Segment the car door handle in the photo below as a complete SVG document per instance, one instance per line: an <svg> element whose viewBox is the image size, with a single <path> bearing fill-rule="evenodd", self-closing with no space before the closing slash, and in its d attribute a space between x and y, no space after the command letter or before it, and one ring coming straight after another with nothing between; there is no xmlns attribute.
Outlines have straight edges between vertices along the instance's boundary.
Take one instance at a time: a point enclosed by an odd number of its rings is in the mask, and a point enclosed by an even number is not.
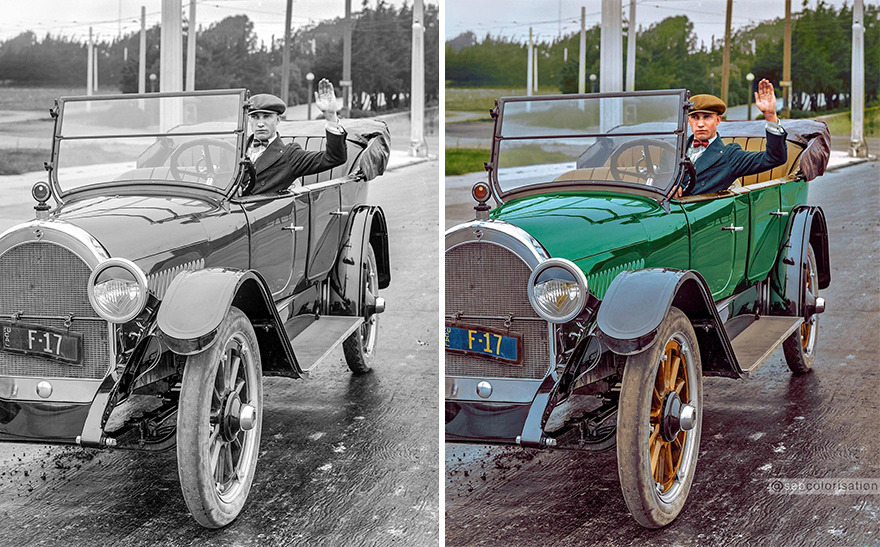
<svg viewBox="0 0 880 547"><path fill-rule="evenodd" d="M303 226L290 225L292 226L286 226L282 227L282 230L287 231L292 231L296 232L305 230Z"/></svg>
<svg viewBox="0 0 880 547"><path fill-rule="evenodd" d="M726 226L721 228L721 230L731 231L734 232L738 232L743 230L743 226L739 226L729 225L731 226Z"/></svg>
<svg viewBox="0 0 880 547"><path fill-rule="evenodd" d="M790 213L783 211L779 210L768 213L773 216L785 217L790 215L788 214Z"/></svg>
<svg viewBox="0 0 880 547"><path fill-rule="evenodd" d="M337 216L344 217L349 215L349 212L339 210L341 211L331 211L329 214L332 216Z"/></svg>

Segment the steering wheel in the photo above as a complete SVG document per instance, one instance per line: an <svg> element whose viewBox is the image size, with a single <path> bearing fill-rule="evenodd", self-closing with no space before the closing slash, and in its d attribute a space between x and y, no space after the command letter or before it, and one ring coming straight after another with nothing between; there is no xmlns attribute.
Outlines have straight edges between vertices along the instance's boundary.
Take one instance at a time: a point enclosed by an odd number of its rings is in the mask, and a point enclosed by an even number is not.
<svg viewBox="0 0 880 547"><path fill-rule="evenodd" d="M609 160L611 173L615 180L623 182L625 176L634 177L643 181L650 186L659 174L671 174L671 172L661 171L661 166L652 162L651 157L651 147L656 147L666 151L675 159L677 153L675 146L663 140L648 138L639 138L625 142L612 153ZM618 161L625 152L636 148L641 148L641 157L635 163L634 170L621 172L621 166L618 165Z"/></svg>
<svg viewBox="0 0 880 547"><path fill-rule="evenodd" d="M170 154L170 170L173 177L179 181L183 181L185 175L207 180L209 185L222 166L218 163L225 151L231 153L230 164L234 162L236 147L225 141L213 138L199 138L182 143ZM203 156L194 162L193 169L184 169L180 167L180 158L183 153L201 147ZM215 149L217 162L210 152Z"/></svg>

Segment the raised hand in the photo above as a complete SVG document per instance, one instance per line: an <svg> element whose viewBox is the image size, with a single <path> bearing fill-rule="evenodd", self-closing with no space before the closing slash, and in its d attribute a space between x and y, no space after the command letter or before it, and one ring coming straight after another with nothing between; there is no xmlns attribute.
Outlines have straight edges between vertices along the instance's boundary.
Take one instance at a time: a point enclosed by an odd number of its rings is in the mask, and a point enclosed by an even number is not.
<svg viewBox="0 0 880 547"><path fill-rule="evenodd" d="M315 93L315 101L316 105L324 114L325 119L333 123L337 123L337 103L333 85L328 79L324 78L319 81L317 89Z"/></svg>
<svg viewBox="0 0 880 547"><path fill-rule="evenodd" d="M758 91L754 93L756 107L763 113L766 120L774 123L778 123L778 118L776 112L777 100L773 85L766 79L762 79L758 85Z"/></svg>

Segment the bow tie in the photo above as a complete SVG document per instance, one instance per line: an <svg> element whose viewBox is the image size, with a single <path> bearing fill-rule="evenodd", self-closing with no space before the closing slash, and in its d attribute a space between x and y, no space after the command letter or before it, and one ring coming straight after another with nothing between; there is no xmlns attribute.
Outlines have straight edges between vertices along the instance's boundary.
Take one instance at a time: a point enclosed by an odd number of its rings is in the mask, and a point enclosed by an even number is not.
<svg viewBox="0 0 880 547"><path fill-rule="evenodd" d="M268 141L253 140L252 145L253 148L267 147L268 145Z"/></svg>
<svg viewBox="0 0 880 547"><path fill-rule="evenodd" d="M707 147L711 143L708 141L704 141L694 140L692 145L694 148L703 147Z"/></svg>

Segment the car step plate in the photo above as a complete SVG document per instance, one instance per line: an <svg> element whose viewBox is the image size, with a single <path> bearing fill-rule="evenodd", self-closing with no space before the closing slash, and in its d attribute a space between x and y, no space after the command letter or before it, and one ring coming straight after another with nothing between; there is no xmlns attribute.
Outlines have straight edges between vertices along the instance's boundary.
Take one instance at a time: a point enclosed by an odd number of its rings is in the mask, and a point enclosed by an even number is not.
<svg viewBox="0 0 880 547"><path fill-rule="evenodd" d="M302 371L307 371L317 365L363 323L363 317L341 316L321 316L318 320L313 322L291 341L298 362Z"/></svg>
<svg viewBox="0 0 880 547"><path fill-rule="evenodd" d="M788 337L792 333L803 323L803 319L799 317L771 316L761 316L731 340L736 358L744 373L750 375L755 372Z"/></svg>

